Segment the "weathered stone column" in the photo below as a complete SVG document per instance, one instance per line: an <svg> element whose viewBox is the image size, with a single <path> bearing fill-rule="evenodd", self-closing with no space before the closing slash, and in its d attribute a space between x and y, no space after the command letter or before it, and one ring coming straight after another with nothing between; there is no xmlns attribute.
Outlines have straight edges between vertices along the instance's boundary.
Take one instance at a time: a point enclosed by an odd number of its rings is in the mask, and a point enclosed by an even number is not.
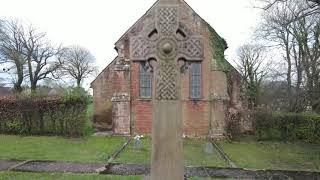
<svg viewBox="0 0 320 180"><path fill-rule="evenodd" d="M151 180L165 180L169 179L182 180L184 175L183 147L182 136L182 124L181 113L182 115L180 88L179 84L180 80L180 73L176 62L172 55L176 53L174 49L177 45L169 39L163 39L163 41L159 43L159 50L163 52L159 52L161 58L158 63L155 72L156 93L153 99L153 113L152 136L152 148L151 171Z"/></svg>
<svg viewBox="0 0 320 180"><path fill-rule="evenodd" d="M203 43L202 38L198 35L192 34L190 30L180 21L180 15L178 3L181 0L161 0L156 10L155 23L152 23L146 28L144 33L131 39L131 60L143 62L146 66L150 66L154 73L155 90L153 97L152 144L151 171L151 180L183 180L184 176L184 170L182 128L182 117L180 77L180 71L187 68L191 62L202 62L203 58Z"/></svg>
<svg viewBox="0 0 320 180"><path fill-rule="evenodd" d="M212 93L211 96L212 105L211 110L212 117L211 118L211 128L209 136L215 138L223 138L225 133L226 133L226 117L227 107L227 103L229 100L230 99L227 93Z"/></svg>
<svg viewBox="0 0 320 180"><path fill-rule="evenodd" d="M212 76L211 85L211 118L210 125L211 129L209 133L210 137L218 139L223 138L226 132L226 115L229 102L230 98L227 91L228 87L228 81L226 73L226 65L224 62L226 60L218 60L223 62L218 63L216 58L215 60L213 57L211 64L211 78Z"/></svg>
<svg viewBox="0 0 320 180"><path fill-rule="evenodd" d="M121 43L117 48L118 50L118 55L114 68L114 80L116 84L117 93L114 93L114 94L111 100L112 102L112 121L113 131L115 134L124 135L130 135L130 79L130 66L129 62L125 60L123 51L124 47Z"/></svg>
<svg viewBox="0 0 320 180"><path fill-rule="evenodd" d="M130 98L129 94L125 93L115 93L113 97L112 98L112 106L113 132L116 134L126 135L130 135Z"/></svg>

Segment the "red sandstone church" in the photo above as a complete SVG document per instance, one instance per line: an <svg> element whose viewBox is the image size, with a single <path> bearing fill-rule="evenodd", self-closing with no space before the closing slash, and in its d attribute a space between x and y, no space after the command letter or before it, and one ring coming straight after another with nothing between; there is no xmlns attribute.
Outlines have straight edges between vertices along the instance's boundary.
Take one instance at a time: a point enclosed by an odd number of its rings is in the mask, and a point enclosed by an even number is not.
<svg viewBox="0 0 320 180"><path fill-rule="evenodd" d="M92 83L95 114L93 122L97 130L111 130L116 134L124 135L145 134L151 133L153 116L153 100L156 93L155 86L155 75L149 62L153 58L148 56L148 52L158 50L153 44L161 43L161 39L169 33L175 37L175 41L179 43L176 48L182 58L176 57L184 62L181 66L179 88L178 92L182 102L183 135L194 137L202 137L206 136L219 137L226 135L226 129L231 117L244 109L244 104L241 95L241 75L225 60L224 52L227 47L226 41L218 35L212 27L204 20L185 2L181 0L177 7L179 11L173 11L169 8L162 8L160 12L157 11L158 1L114 44L118 55L100 74ZM237 118L243 131L251 129L249 123L243 118ZM159 18L162 12L167 15L165 20ZM180 53L179 48L184 48Z"/></svg>

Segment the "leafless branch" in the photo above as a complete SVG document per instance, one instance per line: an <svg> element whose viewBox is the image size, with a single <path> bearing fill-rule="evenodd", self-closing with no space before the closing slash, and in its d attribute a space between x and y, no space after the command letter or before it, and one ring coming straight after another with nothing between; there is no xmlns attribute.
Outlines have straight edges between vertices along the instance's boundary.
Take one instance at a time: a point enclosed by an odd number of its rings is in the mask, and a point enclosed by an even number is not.
<svg viewBox="0 0 320 180"><path fill-rule="evenodd" d="M60 57L63 62L63 68L62 66L63 73L76 80L78 88L79 87L80 87L82 80L92 75L97 71L97 67L94 64L95 59L88 49L78 46L71 46L63 49Z"/></svg>

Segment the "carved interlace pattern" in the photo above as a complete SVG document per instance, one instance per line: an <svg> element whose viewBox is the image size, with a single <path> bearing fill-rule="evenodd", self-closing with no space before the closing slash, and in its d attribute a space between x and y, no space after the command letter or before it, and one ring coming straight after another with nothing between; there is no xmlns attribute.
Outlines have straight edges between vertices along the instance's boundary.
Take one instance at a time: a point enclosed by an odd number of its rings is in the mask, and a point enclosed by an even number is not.
<svg viewBox="0 0 320 180"><path fill-rule="evenodd" d="M178 25L178 12L177 8L171 7L163 7L159 8L159 13L158 20L157 24L161 34L165 36L169 36L175 33L177 25Z"/></svg>
<svg viewBox="0 0 320 180"><path fill-rule="evenodd" d="M201 38L194 36L192 32L184 25L179 20L178 6L162 6L157 9L156 20L144 29L144 33L140 36L133 37L131 40L131 60L146 61L150 58L155 58L158 62L156 73L156 100L179 100L178 91L179 89L177 80L179 71L176 65L177 58L181 58L182 57L188 61L201 61L203 58L203 46ZM164 52L164 46L166 43L170 43L172 47L172 51L168 53ZM156 36L150 36L151 32L156 32Z"/></svg>
<svg viewBox="0 0 320 180"><path fill-rule="evenodd" d="M154 43L145 38L137 38L133 41L132 46L132 56L136 58L142 58L140 59L146 58L147 55L152 53L154 51L155 47Z"/></svg>
<svg viewBox="0 0 320 180"><path fill-rule="evenodd" d="M177 77L178 73L174 63L163 61L164 62L160 62L159 67L160 65L158 72L157 70L156 79L156 96L157 100L176 100L178 99L177 90Z"/></svg>
<svg viewBox="0 0 320 180"><path fill-rule="evenodd" d="M191 39L186 41L182 43L181 43L179 48L181 53L194 60L199 59L203 57L203 50L202 43L200 39Z"/></svg>

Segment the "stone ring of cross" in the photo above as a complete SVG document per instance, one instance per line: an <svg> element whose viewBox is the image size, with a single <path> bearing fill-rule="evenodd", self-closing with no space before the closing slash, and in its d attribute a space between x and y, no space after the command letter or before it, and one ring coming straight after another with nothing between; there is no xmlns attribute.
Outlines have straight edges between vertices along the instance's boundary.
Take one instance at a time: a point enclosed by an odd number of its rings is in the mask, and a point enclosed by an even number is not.
<svg viewBox="0 0 320 180"><path fill-rule="evenodd" d="M164 38L159 41L157 46L158 50L158 55L161 59L168 60L173 60L177 55L177 46L174 39L168 38L169 37L165 38Z"/></svg>

